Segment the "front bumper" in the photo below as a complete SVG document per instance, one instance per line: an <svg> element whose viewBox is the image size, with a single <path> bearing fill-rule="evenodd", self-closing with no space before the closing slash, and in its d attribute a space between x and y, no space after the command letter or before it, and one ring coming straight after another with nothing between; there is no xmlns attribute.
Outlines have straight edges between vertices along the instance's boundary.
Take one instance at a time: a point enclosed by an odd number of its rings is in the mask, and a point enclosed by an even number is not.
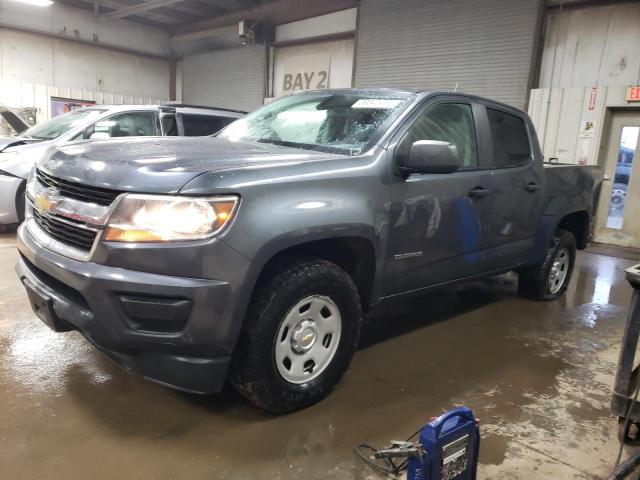
<svg viewBox="0 0 640 480"><path fill-rule="evenodd" d="M0 225L8 225L16 223L19 221L19 216L16 208L16 197L21 186L25 181L24 179L8 175L0 174Z"/></svg>
<svg viewBox="0 0 640 480"><path fill-rule="evenodd" d="M124 367L154 381L180 390L198 393L213 393L220 390L224 382L233 347L239 333L242 313L238 308L241 291L238 281L251 265L248 260L221 242L208 244L208 254L217 250L234 269L225 280L193 278L130 270L96 263L77 261L48 250L39 244L31 232L32 220L27 220L18 230L18 248L21 255L15 270L27 289L34 312L55 331L78 330L91 342ZM137 255L153 257L153 251L141 249ZM165 244L162 255L171 256ZM225 271L220 271L220 277L225 278Z"/></svg>

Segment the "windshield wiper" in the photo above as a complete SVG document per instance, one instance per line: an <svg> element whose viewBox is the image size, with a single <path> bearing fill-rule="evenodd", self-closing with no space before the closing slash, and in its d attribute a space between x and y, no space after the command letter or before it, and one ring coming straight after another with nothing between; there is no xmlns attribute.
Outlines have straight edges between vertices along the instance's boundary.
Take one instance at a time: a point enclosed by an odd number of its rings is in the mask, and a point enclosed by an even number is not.
<svg viewBox="0 0 640 480"><path fill-rule="evenodd" d="M249 139L261 143L269 143L273 144L287 147L305 149L314 151L318 151L326 153L349 154L349 150L341 148L322 145L314 144L310 144L286 141L282 140L265 138L259 138L255 139Z"/></svg>

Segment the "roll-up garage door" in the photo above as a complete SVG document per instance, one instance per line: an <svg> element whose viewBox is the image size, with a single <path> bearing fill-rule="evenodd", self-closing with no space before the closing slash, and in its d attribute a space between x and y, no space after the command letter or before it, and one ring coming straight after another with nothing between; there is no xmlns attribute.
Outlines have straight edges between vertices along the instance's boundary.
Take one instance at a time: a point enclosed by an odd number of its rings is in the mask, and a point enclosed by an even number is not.
<svg viewBox="0 0 640 480"><path fill-rule="evenodd" d="M525 103L538 15L541 2L537 0L395 0L392 5L386 0L363 0L360 7L355 83L359 87L399 87L428 90L455 90L489 97L522 108Z"/></svg>
<svg viewBox="0 0 640 480"><path fill-rule="evenodd" d="M253 45L184 57L183 62L183 103L247 110L253 110L262 105L264 96L265 60L265 46Z"/></svg>

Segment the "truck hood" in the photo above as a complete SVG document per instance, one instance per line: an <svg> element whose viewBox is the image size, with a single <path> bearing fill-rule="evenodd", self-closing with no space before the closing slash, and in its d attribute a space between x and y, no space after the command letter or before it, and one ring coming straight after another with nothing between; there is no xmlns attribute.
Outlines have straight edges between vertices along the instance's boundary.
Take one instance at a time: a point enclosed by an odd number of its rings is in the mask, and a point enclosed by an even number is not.
<svg viewBox="0 0 640 480"><path fill-rule="evenodd" d="M224 138L208 137L148 137L132 139L117 139L95 142L87 141L61 146L38 162L39 167L57 177L90 185L125 191L152 193L177 193L187 183L198 175L213 171L236 171L242 169L266 168L277 165L305 163L311 161L344 158L344 155L330 154L263 143L229 140Z"/></svg>

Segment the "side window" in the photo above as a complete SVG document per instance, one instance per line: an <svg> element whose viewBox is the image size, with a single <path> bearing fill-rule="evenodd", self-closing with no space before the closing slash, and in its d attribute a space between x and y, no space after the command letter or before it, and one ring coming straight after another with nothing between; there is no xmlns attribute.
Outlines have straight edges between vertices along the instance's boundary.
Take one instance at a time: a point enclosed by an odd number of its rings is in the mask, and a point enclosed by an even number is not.
<svg viewBox="0 0 640 480"><path fill-rule="evenodd" d="M401 158L406 158L413 143L419 140L432 140L445 141L455 145L462 163L462 168L469 169L478 168L478 163L475 130L472 109L469 104L443 103L429 108L420 115L411 126L398 146L398 154Z"/></svg>
<svg viewBox="0 0 640 480"><path fill-rule="evenodd" d="M90 138L93 133L103 133L111 137L151 136L158 135L156 116L155 112L128 112L114 115L97 122L86 130L84 136L85 139Z"/></svg>
<svg viewBox="0 0 640 480"><path fill-rule="evenodd" d="M512 167L522 165L528 162L531 157L531 150L526 125L523 119L517 116L498 110L487 108L487 112L493 141L493 165L498 168Z"/></svg>
<svg viewBox="0 0 640 480"><path fill-rule="evenodd" d="M181 114L185 136L204 136L214 134L224 127L227 123L224 123L222 118L208 115L186 114Z"/></svg>

